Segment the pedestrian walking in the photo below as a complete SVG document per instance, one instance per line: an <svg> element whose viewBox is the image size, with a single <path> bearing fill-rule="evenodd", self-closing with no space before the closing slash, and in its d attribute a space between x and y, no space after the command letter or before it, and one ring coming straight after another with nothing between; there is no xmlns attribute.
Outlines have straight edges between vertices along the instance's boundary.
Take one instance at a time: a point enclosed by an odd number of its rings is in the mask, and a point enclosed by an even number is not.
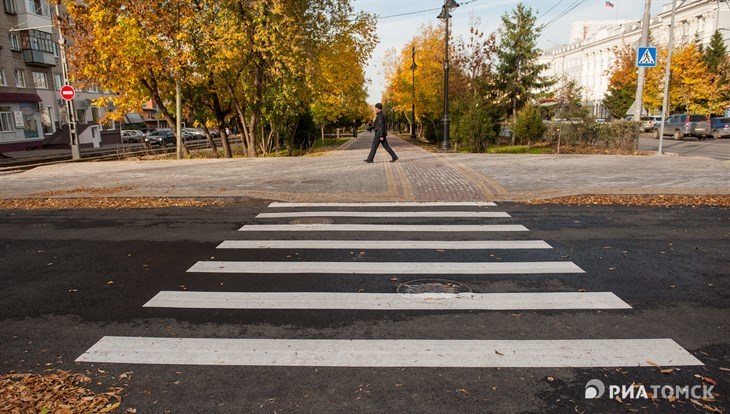
<svg viewBox="0 0 730 414"><path fill-rule="evenodd" d="M368 156L364 161L368 163L372 163L379 145L382 145L392 158L390 162L394 162L398 160L398 158L396 154L389 145L387 141L387 124L385 116L382 110L382 103L376 103L374 107L375 107L376 116L373 124L368 129L368 131L375 130L375 132L370 152Z"/></svg>

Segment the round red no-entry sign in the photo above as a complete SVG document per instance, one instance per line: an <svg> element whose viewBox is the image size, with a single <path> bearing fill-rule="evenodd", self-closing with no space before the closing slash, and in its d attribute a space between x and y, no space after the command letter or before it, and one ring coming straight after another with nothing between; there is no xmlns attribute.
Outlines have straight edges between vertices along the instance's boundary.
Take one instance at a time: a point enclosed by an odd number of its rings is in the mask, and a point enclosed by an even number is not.
<svg viewBox="0 0 730 414"><path fill-rule="evenodd" d="M64 85L60 90L60 94L63 99L67 101L74 99L75 95L75 90L72 86L68 85Z"/></svg>

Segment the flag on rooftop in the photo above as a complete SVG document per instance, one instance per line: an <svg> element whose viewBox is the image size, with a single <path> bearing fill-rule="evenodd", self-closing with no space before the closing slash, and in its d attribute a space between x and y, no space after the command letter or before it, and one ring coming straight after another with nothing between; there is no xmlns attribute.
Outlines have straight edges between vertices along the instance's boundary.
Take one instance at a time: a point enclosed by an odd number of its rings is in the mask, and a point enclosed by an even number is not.
<svg viewBox="0 0 730 414"><path fill-rule="evenodd" d="M606 8L607 7L613 8L614 6L614 4L609 1L606 1L605 4Z"/></svg>

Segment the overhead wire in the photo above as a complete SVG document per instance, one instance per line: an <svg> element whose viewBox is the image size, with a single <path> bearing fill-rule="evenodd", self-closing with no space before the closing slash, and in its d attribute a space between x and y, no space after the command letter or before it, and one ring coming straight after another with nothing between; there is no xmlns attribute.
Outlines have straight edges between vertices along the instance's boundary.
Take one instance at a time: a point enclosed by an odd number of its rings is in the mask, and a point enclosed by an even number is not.
<svg viewBox="0 0 730 414"><path fill-rule="evenodd" d="M378 20L404 16L417 14L434 11L439 10L441 10L441 6L437 8L433 8L420 10L416 11L397 14L385 16L377 16ZM469 4L477 1L479 0L471 0L460 3L460 6Z"/></svg>

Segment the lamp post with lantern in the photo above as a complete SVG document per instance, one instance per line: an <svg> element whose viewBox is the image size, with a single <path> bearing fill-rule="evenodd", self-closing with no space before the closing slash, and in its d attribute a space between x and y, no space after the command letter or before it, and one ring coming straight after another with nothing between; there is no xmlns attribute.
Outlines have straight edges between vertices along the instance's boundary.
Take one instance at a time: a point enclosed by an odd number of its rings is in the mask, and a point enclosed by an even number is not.
<svg viewBox="0 0 730 414"><path fill-rule="evenodd" d="M450 120L448 108L448 84L449 62L449 48L448 44L449 38L449 20L451 16L449 13L460 5L455 0L446 0L438 17L441 20L445 21L445 49L444 72L444 107L443 130L443 139L441 149L448 150L451 148L450 141Z"/></svg>

